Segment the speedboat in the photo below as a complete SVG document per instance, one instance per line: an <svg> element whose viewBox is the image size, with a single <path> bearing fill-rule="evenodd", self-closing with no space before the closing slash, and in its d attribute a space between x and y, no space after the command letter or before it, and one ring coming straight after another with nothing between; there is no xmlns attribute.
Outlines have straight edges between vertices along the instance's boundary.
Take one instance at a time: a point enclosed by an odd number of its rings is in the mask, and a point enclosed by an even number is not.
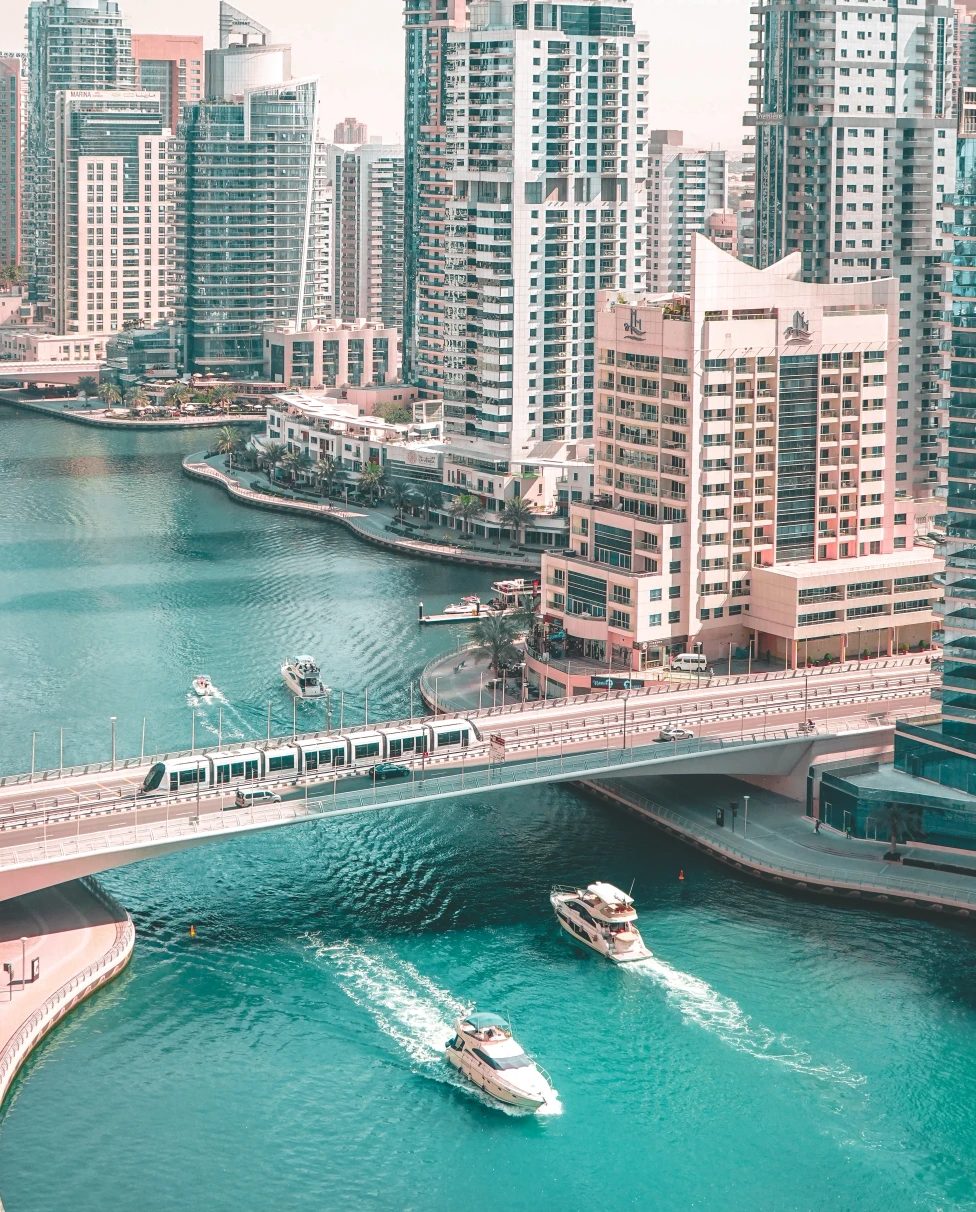
<svg viewBox="0 0 976 1212"><path fill-rule="evenodd" d="M534 1111L556 1102L557 1095L547 1074L527 1056L513 1038L510 1024L502 1017L493 1013L473 1011L456 1019L455 1036L446 1044L446 1055L449 1062L486 1093L501 1102L511 1106Z"/></svg>
<svg viewBox="0 0 976 1212"><path fill-rule="evenodd" d="M320 670L313 658L306 655L289 659L281 665L281 672L284 682L294 696L304 699L322 697L329 693L329 688L321 682Z"/></svg>
<svg viewBox="0 0 976 1212"><path fill-rule="evenodd" d="M210 677L206 675L199 675L192 680L192 689L197 695L202 697L213 694L214 690L213 684Z"/></svg>
<svg viewBox="0 0 976 1212"><path fill-rule="evenodd" d="M637 915L632 897L614 886L604 882L595 882L582 889L556 886L550 894L550 900L560 924L572 938L616 963L626 962L650 958L652 953L645 945L636 926Z"/></svg>

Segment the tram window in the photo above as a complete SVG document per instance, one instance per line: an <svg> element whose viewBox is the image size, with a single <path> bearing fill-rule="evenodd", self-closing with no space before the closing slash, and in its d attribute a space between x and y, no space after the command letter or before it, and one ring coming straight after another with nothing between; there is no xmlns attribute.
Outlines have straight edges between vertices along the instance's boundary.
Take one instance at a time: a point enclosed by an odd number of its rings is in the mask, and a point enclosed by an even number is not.
<svg viewBox="0 0 976 1212"><path fill-rule="evenodd" d="M178 790L179 782L179 777L177 772L170 772L170 791L174 791Z"/></svg>
<svg viewBox="0 0 976 1212"><path fill-rule="evenodd" d="M216 780L217 784L220 784L229 782L231 777L231 768L230 764L223 764L216 767Z"/></svg>
<svg viewBox="0 0 976 1212"><path fill-rule="evenodd" d="M258 762L256 758L251 760L246 760L244 764L244 775L245 779L256 779L258 776ZM236 765L235 770L236 773Z"/></svg>
<svg viewBox="0 0 976 1212"><path fill-rule="evenodd" d="M468 729L460 729L437 734L437 740L438 746L445 746L461 744L468 745Z"/></svg>
<svg viewBox="0 0 976 1212"><path fill-rule="evenodd" d="M346 752L344 747L342 748L337 748L332 751L332 763L336 766L344 765L346 760Z"/></svg>
<svg viewBox="0 0 976 1212"><path fill-rule="evenodd" d="M192 769L179 771L179 781L180 785L202 781L204 776L200 767Z"/></svg>
<svg viewBox="0 0 976 1212"><path fill-rule="evenodd" d="M243 777L245 773L245 764L242 762L236 762L231 764L231 777ZM256 766L256 762L251 764Z"/></svg>
<svg viewBox="0 0 976 1212"><path fill-rule="evenodd" d="M356 759L374 756L378 756L379 752L379 741L356 745L354 755Z"/></svg>
<svg viewBox="0 0 976 1212"><path fill-rule="evenodd" d="M401 756L404 743L401 739L394 739L389 741L389 757L397 757Z"/></svg>
<svg viewBox="0 0 976 1212"><path fill-rule="evenodd" d="M316 751L310 751L305 753L305 763L307 771L317 769L318 763L318 755Z"/></svg>
<svg viewBox="0 0 976 1212"><path fill-rule="evenodd" d="M269 771L276 771L280 770L293 769L295 765L295 758L293 754L287 754L283 755L273 756L269 758Z"/></svg>

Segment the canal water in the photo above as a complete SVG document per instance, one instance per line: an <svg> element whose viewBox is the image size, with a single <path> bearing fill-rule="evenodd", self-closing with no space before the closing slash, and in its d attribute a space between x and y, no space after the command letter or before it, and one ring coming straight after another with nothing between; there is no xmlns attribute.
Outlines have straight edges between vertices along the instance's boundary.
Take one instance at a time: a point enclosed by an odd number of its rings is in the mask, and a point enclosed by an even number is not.
<svg viewBox="0 0 976 1212"><path fill-rule="evenodd" d="M646 1208L884 1210L976 1208L976 959L972 929L802 903L738 881L631 819L570 789L554 788L417 808L224 843L105 874L104 883L133 911L139 938L130 970L60 1027L31 1060L0 1118L0 1192L9 1212L104 1209L502 1209ZM138 746L144 713L160 745L180 742L188 731L187 680L207 671L245 726L267 706L288 712L276 678L281 655L302 647L318 654L327 678L353 701L368 685L378 713L404 710L409 682L449 634L421 632L414 622L418 597L435 606L485 584L477 573L396 559L322 526L242 509L177 470L191 437L87 431L0 409L0 702L5 768L22 763L33 730L47 762L61 725L74 758L106 750L106 718L117 715L121 751ZM462 1083L441 1058L454 1013L471 1003L510 1014L518 1040L549 1070L561 1100L555 1115L508 1115ZM622 970L576 950L556 929L546 897L550 884L598 877L634 887L651 961Z"/></svg>

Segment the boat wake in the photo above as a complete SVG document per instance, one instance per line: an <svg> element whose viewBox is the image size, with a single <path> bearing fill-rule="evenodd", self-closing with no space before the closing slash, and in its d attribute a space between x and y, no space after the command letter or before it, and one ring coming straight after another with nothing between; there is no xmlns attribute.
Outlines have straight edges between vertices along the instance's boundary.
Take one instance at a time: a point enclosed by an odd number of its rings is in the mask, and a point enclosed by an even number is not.
<svg viewBox="0 0 976 1212"><path fill-rule="evenodd" d="M222 738L229 741L246 739L250 734L245 719L217 687L213 687L210 693L201 696L192 691L187 692L186 697L187 705L195 710L197 724L205 731L216 737L222 733ZM219 725L219 709L223 708L222 730Z"/></svg>
<svg viewBox="0 0 976 1212"><path fill-rule="evenodd" d="M732 1048L750 1055L759 1060L772 1062L825 1081L837 1082L853 1088L862 1085L866 1079L843 1064L817 1064L809 1054L786 1038L761 1025L754 1025L735 1000L718 992L701 979L676 969L655 957L621 966L623 970L651 979L665 991L667 1001L676 1007L685 1019L716 1035Z"/></svg>
<svg viewBox="0 0 976 1212"><path fill-rule="evenodd" d="M523 1109L507 1107L488 1097L449 1065L445 1057L446 1042L453 1035L453 1020L469 1007L417 970L414 965L390 953L348 942L326 945L316 933L306 936L309 950L330 969L340 989L370 1016L380 1031L393 1040L423 1076L449 1085L494 1110L516 1116L533 1114ZM563 1108L558 1102L535 1114L560 1114Z"/></svg>

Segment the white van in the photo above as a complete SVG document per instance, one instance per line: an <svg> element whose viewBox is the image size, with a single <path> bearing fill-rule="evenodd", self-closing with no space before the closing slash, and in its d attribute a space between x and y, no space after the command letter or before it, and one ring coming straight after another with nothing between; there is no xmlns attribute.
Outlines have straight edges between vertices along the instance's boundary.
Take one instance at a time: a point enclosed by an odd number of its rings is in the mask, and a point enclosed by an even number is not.
<svg viewBox="0 0 976 1212"><path fill-rule="evenodd" d="M683 672L708 672L708 661L704 653L682 653L673 657L670 666L672 670Z"/></svg>
<svg viewBox="0 0 976 1212"><path fill-rule="evenodd" d="M250 789L242 788L237 791L233 806L239 809L261 806L268 804L281 802L281 796L269 789Z"/></svg>

